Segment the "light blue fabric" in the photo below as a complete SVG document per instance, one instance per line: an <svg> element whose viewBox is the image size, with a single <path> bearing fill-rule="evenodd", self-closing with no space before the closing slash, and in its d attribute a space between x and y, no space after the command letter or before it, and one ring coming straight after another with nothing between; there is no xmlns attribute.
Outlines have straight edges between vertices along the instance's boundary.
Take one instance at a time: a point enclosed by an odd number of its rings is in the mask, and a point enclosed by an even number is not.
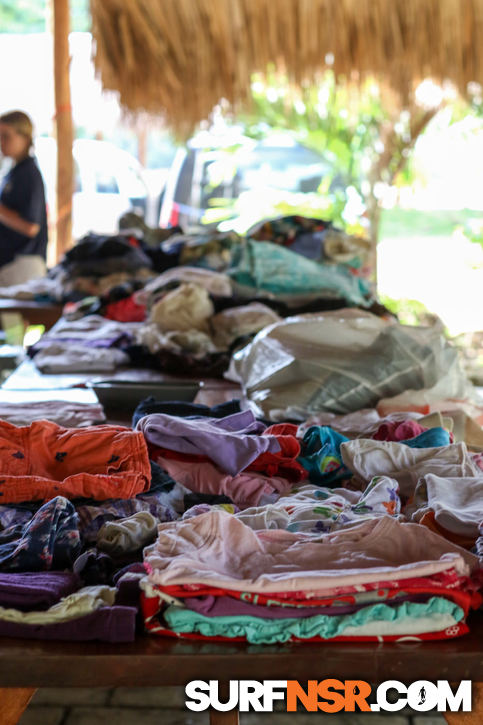
<svg viewBox="0 0 483 725"><path fill-rule="evenodd" d="M296 619L267 619L245 615L214 617L207 617L188 609L174 605L169 606L162 615L171 630L178 633L199 633L207 637L221 636L228 637L242 637L253 644L269 644L288 641L292 638L307 639L318 637L329 639L343 635L347 627L363 626L375 622L381 622L381 634L384 634L384 623L410 618L420 618L441 615L448 615L458 622L464 619L464 611L453 602L442 597L433 597L424 603L405 602L395 606L380 603L368 606L352 614L344 615L325 615Z"/></svg>
<svg viewBox="0 0 483 725"><path fill-rule="evenodd" d="M282 295L296 295L329 292L343 298L349 303L356 305L369 306L373 300L369 298L369 284L362 279L353 275L345 266L336 264L320 264L277 244L259 241L248 240L235 251L232 269L227 272L235 281L256 291L264 291Z"/></svg>
<svg viewBox="0 0 483 725"><path fill-rule="evenodd" d="M448 431L441 427L435 427L424 432L413 438L401 441L400 442L412 448L419 448L442 447L450 444L450 435Z"/></svg>

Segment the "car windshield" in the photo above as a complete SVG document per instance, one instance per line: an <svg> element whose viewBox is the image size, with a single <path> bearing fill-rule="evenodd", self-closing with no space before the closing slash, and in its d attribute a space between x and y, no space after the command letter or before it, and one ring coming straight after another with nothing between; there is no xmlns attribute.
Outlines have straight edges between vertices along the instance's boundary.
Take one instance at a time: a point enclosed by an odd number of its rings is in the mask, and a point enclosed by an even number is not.
<svg viewBox="0 0 483 725"><path fill-rule="evenodd" d="M276 189L293 192L316 192L322 178L330 170L327 162L318 154L300 145L291 148L258 146L248 152L243 149L233 152L218 152L204 162L201 181L201 208L209 208L211 200L218 198L229 198L236 199L242 192L256 189L260 187Z"/></svg>

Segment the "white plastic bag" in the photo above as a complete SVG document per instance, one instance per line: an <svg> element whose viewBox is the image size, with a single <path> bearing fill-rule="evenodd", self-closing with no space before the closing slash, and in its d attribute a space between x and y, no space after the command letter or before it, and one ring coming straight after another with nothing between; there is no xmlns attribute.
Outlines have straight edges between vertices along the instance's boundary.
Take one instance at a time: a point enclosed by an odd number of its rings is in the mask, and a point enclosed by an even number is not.
<svg viewBox="0 0 483 725"><path fill-rule="evenodd" d="M380 399L392 397L410 389L414 390L435 388L436 392L444 389L446 397L467 397L471 388L460 367L457 352L442 337L439 326L428 328L413 328L400 325L393 321L386 321L360 309L346 309L336 311L292 317L264 329L250 344L234 356L229 377L234 377L242 383L247 397L258 413L274 420L281 416L302 420L314 413L324 411L341 414L375 406Z"/></svg>

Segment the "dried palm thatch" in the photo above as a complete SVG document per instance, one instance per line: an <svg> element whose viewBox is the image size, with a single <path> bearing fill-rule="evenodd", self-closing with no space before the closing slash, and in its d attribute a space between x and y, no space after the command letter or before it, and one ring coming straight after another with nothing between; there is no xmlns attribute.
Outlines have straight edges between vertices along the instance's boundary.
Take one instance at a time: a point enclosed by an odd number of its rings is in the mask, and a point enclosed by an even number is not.
<svg viewBox="0 0 483 725"><path fill-rule="evenodd" d="M333 68L337 76L360 79L372 76L383 79L404 98L416 82L426 77L452 81L463 94L470 81L483 82L483 0L91 0L93 31L97 47L95 61L105 88L119 91L121 102L126 109L161 114L177 133L187 133L201 120L206 118L222 97L238 108L249 102L251 77L254 72L264 73L269 65L284 71L295 84L317 81L329 55L333 56Z"/></svg>

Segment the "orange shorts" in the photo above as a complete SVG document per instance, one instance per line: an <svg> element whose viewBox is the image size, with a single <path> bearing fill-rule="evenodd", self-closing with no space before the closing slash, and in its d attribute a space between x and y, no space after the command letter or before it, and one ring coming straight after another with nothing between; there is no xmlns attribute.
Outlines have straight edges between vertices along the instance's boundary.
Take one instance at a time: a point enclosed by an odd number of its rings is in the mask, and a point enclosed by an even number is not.
<svg viewBox="0 0 483 725"><path fill-rule="evenodd" d="M59 495L69 499L78 498L91 498L97 500L130 498L149 489L151 480L151 471L147 447L143 435L121 426L103 425L70 430L51 422L42 420L33 422L30 426L20 427L0 420L0 504L34 501L47 501Z"/></svg>

